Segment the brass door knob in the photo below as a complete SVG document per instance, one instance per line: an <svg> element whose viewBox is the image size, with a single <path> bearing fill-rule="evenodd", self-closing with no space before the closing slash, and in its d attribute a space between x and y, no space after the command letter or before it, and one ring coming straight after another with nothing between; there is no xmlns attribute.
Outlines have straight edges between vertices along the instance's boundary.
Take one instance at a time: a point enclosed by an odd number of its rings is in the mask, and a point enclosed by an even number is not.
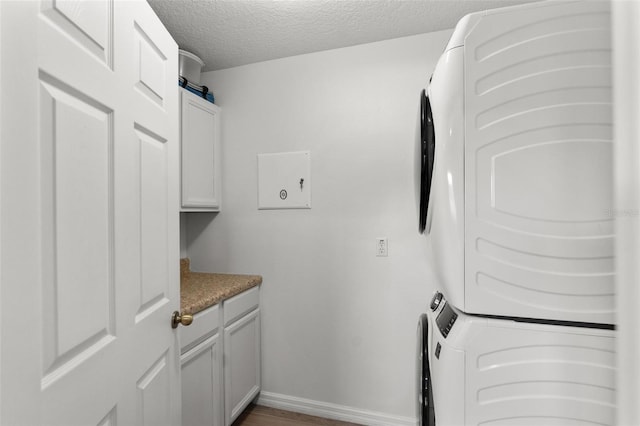
<svg viewBox="0 0 640 426"><path fill-rule="evenodd" d="M193 322L193 316L188 314L181 314L177 311L174 311L172 315L171 322L172 328L176 329L178 325L188 326L189 325Z"/></svg>

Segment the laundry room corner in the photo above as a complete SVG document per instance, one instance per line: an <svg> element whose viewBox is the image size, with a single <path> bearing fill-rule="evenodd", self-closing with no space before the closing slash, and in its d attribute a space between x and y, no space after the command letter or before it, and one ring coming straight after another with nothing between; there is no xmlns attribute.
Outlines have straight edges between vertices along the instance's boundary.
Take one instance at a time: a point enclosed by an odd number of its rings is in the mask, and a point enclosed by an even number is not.
<svg viewBox="0 0 640 426"><path fill-rule="evenodd" d="M417 233L416 150L419 125L419 91L425 84L452 31L447 30L203 73L202 82L215 89L217 103L225 110L222 121L223 153L224 209L216 215L190 215L187 224L187 251L193 270L240 271L262 274L264 281L262 292L263 393L284 402L297 398L330 406L323 415L339 417L341 410L351 413L345 419L370 424L413 424L415 416L415 385L416 319L435 288L428 264L427 242ZM257 210L257 155L308 150L311 154L312 208L305 210ZM376 238L385 237L388 242L388 257L376 257Z"/></svg>

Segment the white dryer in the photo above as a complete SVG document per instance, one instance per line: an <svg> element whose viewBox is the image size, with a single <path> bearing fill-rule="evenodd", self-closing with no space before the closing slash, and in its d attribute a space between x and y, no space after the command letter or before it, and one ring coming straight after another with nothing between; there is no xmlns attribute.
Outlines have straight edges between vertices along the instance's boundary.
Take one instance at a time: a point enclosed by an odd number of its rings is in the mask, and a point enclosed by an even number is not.
<svg viewBox="0 0 640 426"><path fill-rule="evenodd" d="M469 15L459 22L434 72L423 99L423 162L421 222L432 244L435 269L443 289L452 304L466 313L599 324L614 324L613 202L610 7L607 1L543 2L498 9Z"/></svg>
<svg viewBox="0 0 640 426"><path fill-rule="evenodd" d="M429 335L420 346L423 352L422 356L427 362L419 364L422 368L419 402L419 425L424 426L490 425L495 426L541 426L613 425L615 413L615 359L613 330L528 323L466 315L447 302L440 293L436 293L427 314ZM427 329L422 323L420 329Z"/></svg>

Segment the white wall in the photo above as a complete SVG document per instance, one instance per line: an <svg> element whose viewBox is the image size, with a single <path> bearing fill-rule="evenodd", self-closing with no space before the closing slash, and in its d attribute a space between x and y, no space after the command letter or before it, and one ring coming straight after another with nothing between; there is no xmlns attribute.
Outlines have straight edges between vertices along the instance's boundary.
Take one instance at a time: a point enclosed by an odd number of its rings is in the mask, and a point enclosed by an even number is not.
<svg viewBox="0 0 640 426"><path fill-rule="evenodd" d="M203 83L211 87L222 110L223 160L223 204L221 214L189 214L187 248L193 270L238 273L262 274L263 391L292 396L414 419L415 415L416 385L416 323L436 287L428 265L426 240L418 234L415 174L420 90L425 86L451 31L433 33L282 59L203 74ZM312 210L257 211L257 153L311 150ZM375 257L375 237L388 237L389 257Z"/></svg>
<svg viewBox="0 0 640 426"><path fill-rule="evenodd" d="M612 7L614 90L614 130L615 140L614 149L616 232L616 275L617 332L616 347L618 372L616 381L618 406L616 424L623 425L640 425L640 365L638 361L640 357L640 291L638 284L640 280L640 265L638 261L640 253L640 149L638 142L640 138L640 127L637 122L640 111L640 42L640 30L638 26L640 19L640 5L636 2L614 1Z"/></svg>

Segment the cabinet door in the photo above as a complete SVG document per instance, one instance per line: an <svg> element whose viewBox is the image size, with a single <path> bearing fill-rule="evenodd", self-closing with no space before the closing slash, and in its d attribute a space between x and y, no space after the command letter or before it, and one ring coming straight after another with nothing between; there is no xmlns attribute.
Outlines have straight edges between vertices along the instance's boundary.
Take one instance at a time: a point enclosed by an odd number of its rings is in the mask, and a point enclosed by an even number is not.
<svg viewBox="0 0 640 426"><path fill-rule="evenodd" d="M220 108L213 104L185 90L181 90L182 105L181 112L181 146L182 210L211 211L219 211L220 207L221 183L220 115Z"/></svg>
<svg viewBox="0 0 640 426"><path fill-rule="evenodd" d="M222 365L220 342L220 335L216 334L181 356L182 386L182 426L221 426L223 422L223 394L221 377Z"/></svg>
<svg viewBox="0 0 640 426"><path fill-rule="evenodd" d="M225 413L225 424L229 426L252 400L256 397L260 390L261 384L260 355L260 325L259 310L258 308L225 328L224 333Z"/></svg>

